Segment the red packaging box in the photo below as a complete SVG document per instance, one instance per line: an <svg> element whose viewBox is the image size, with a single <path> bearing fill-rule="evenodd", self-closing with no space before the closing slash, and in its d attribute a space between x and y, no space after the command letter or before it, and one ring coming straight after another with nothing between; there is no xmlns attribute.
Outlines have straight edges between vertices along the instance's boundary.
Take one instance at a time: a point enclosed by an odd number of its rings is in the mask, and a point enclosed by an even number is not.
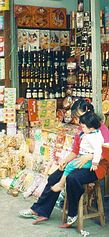
<svg viewBox="0 0 109 237"><path fill-rule="evenodd" d="M37 121L38 120L37 109L37 103L35 99L28 99L28 110L29 120L30 122Z"/></svg>

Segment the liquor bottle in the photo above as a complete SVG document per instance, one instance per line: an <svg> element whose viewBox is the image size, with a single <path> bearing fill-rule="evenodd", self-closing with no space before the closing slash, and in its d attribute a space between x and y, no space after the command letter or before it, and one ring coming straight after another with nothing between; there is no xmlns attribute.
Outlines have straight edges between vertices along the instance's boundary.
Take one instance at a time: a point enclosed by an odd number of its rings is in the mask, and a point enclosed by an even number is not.
<svg viewBox="0 0 109 237"><path fill-rule="evenodd" d="M84 14L85 13L81 12L78 11L76 15L76 25L77 29L83 29L84 25Z"/></svg>
<svg viewBox="0 0 109 237"><path fill-rule="evenodd" d="M61 55L60 59L61 57L60 63L60 67L62 67L66 65L66 51L63 51L62 49L61 53L60 57Z"/></svg>
<svg viewBox="0 0 109 237"><path fill-rule="evenodd" d="M82 73L79 73L78 78L78 87L82 87Z"/></svg>
<svg viewBox="0 0 109 237"><path fill-rule="evenodd" d="M105 52L102 52L102 71L105 71Z"/></svg>
<svg viewBox="0 0 109 237"><path fill-rule="evenodd" d="M32 95L32 99L33 98L37 99L38 95L37 88L36 87L36 83L34 81L33 83Z"/></svg>
<svg viewBox="0 0 109 237"><path fill-rule="evenodd" d="M46 71L45 67L42 67L42 78L45 79L46 77Z"/></svg>
<svg viewBox="0 0 109 237"><path fill-rule="evenodd" d="M22 59L21 72L21 82L24 83L26 82L26 60L25 53L25 49L23 46L22 55Z"/></svg>
<svg viewBox="0 0 109 237"><path fill-rule="evenodd" d="M77 9L77 11L82 12L84 11L84 5L83 0L78 0Z"/></svg>
<svg viewBox="0 0 109 237"><path fill-rule="evenodd" d="M33 62L33 66L34 76L34 81L36 82L39 76L39 72L37 64L37 59L36 52L34 52Z"/></svg>
<svg viewBox="0 0 109 237"><path fill-rule="evenodd" d="M38 56L37 60L38 66L39 69L41 65L41 50L39 50L38 53L37 58Z"/></svg>
<svg viewBox="0 0 109 237"><path fill-rule="evenodd" d="M85 71L85 54L82 54L80 58L80 66L82 71Z"/></svg>
<svg viewBox="0 0 109 237"><path fill-rule="evenodd" d="M26 81L27 83L31 81L31 69L29 64L27 62L26 69Z"/></svg>
<svg viewBox="0 0 109 237"><path fill-rule="evenodd" d="M54 51L53 62L54 60L54 69L55 71L59 71L59 51Z"/></svg>
<svg viewBox="0 0 109 237"><path fill-rule="evenodd" d="M76 15L75 11L72 11L70 15L70 29L75 29L76 26L75 25L76 19L75 21Z"/></svg>
<svg viewBox="0 0 109 237"><path fill-rule="evenodd" d="M42 67L44 68L46 64L46 52L47 51L43 50L42 55Z"/></svg>
<svg viewBox="0 0 109 237"><path fill-rule="evenodd" d="M102 52L102 85L103 87L107 86L107 69L106 71L107 67L107 63L105 57L105 52ZM106 68L105 66L106 64ZM107 57L107 56L106 55L106 57Z"/></svg>
<svg viewBox="0 0 109 237"><path fill-rule="evenodd" d="M103 10L100 10L100 32L101 34L105 34L106 33L105 30L105 15Z"/></svg>
<svg viewBox="0 0 109 237"><path fill-rule="evenodd" d="M53 82L51 81L49 81L49 86L48 84L49 90L49 98L51 99L55 98L55 96L53 86Z"/></svg>
<svg viewBox="0 0 109 237"><path fill-rule="evenodd" d="M92 45L91 41L92 43L91 36L91 27L89 27L88 30L88 39L87 44L90 49L91 47L91 43Z"/></svg>
<svg viewBox="0 0 109 237"><path fill-rule="evenodd" d="M39 80L38 87L38 99L43 99L44 97L44 95L43 92L44 94L43 90L41 80Z"/></svg>
<svg viewBox="0 0 109 237"><path fill-rule="evenodd" d="M82 34L82 47L87 47L88 43L88 35L87 28L84 28Z"/></svg>
<svg viewBox="0 0 109 237"><path fill-rule="evenodd" d="M40 66L39 71L39 79L42 79L43 77L42 78L43 74L43 70L42 66Z"/></svg>
<svg viewBox="0 0 109 237"><path fill-rule="evenodd" d="M55 82L55 98L60 98L61 96L61 88L60 88L58 79L56 79Z"/></svg>
<svg viewBox="0 0 109 237"><path fill-rule="evenodd" d="M76 45L77 47L81 47L82 45L82 31L79 29L77 29L76 36Z"/></svg>
<svg viewBox="0 0 109 237"><path fill-rule="evenodd" d="M44 92L43 93L44 99L48 99L49 97L48 89L46 83L44 85Z"/></svg>
<svg viewBox="0 0 109 237"><path fill-rule="evenodd" d="M51 65L51 53L49 48L48 47L47 54L47 67L50 67Z"/></svg>
<svg viewBox="0 0 109 237"><path fill-rule="evenodd" d="M109 67L109 52L107 51L106 50L105 57L105 70L108 71Z"/></svg>
<svg viewBox="0 0 109 237"><path fill-rule="evenodd" d="M27 99L32 98L32 93L31 89L30 82L27 82L27 84L26 95L25 95Z"/></svg>
<svg viewBox="0 0 109 237"><path fill-rule="evenodd" d="M31 81L31 71L30 58L30 48L28 49L29 51L25 52L25 57L26 67L25 65L26 72L25 70L26 77L26 81L27 83Z"/></svg>
<svg viewBox="0 0 109 237"><path fill-rule="evenodd" d="M62 65L61 71L61 75L60 76L61 82L65 88L67 85L67 70L64 65L63 67Z"/></svg>
<svg viewBox="0 0 109 237"><path fill-rule="evenodd" d="M46 78L49 79L50 78L51 64L51 53L49 48L47 51L47 57L46 70Z"/></svg>
<svg viewBox="0 0 109 237"><path fill-rule="evenodd" d="M66 94L65 91L65 87L63 87L65 86L61 87L61 93L60 97L65 98Z"/></svg>
<svg viewBox="0 0 109 237"><path fill-rule="evenodd" d="M90 24L90 12L84 12L84 28L89 28Z"/></svg>

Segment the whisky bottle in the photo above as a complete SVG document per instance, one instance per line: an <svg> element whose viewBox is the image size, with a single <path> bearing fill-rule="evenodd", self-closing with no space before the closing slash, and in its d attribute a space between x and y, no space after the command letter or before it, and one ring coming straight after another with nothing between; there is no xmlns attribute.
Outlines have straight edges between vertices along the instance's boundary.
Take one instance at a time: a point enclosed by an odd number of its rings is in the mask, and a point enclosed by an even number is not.
<svg viewBox="0 0 109 237"><path fill-rule="evenodd" d="M44 94L44 99L48 99L49 98L49 94L47 89L47 85L45 83Z"/></svg>
<svg viewBox="0 0 109 237"><path fill-rule="evenodd" d="M65 98L66 94L65 91L65 89L64 85L61 89L61 93L60 97Z"/></svg>
<svg viewBox="0 0 109 237"><path fill-rule="evenodd" d="M55 71L59 71L59 51L54 51L54 59L53 57L54 65L54 69Z"/></svg>
<svg viewBox="0 0 109 237"><path fill-rule="evenodd" d="M82 12L84 11L84 4L83 0L78 0L77 7L77 11Z"/></svg>
<svg viewBox="0 0 109 237"><path fill-rule="evenodd" d="M55 82L55 98L60 98L61 96L61 88L60 88L58 79L56 79Z"/></svg>
<svg viewBox="0 0 109 237"><path fill-rule="evenodd" d="M105 57L105 70L108 71L109 67L109 52L107 51L106 50Z"/></svg>
<svg viewBox="0 0 109 237"><path fill-rule="evenodd" d="M77 12L76 17L76 25L77 29L83 29L84 23L84 13L82 12Z"/></svg>
<svg viewBox="0 0 109 237"><path fill-rule="evenodd" d="M41 79L38 84L38 99L43 99L44 97L42 86Z"/></svg>
<svg viewBox="0 0 109 237"><path fill-rule="evenodd" d="M53 86L53 82L51 81L49 81L49 86L48 84L49 90L49 98L51 99L55 98L55 96Z"/></svg>
<svg viewBox="0 0 109 237"><path fill-rule="evenodd" d="M88 43L87 44L90 49L91 47L91 43L92 45L91 41L92 43L91 36L91 27L89 27L88 30Z"/></svg>
<svg viewBox="0 0 109 237"><path fill-rule="evenodd" d="M32 93L30 85L30 82L27 82L27 84L26 95L25 95L27 99L32 98Z"/></svg>
<svg viewBox="0 0 109 237"><path fill-rule="evenodd" d="M82 47L87 47L88 43L88 35L87 28L84 28L82 34Z"/></svg>
<svg viewBox="0 0 109 237"><path fill-rule="evenodd" d="M84 12L84 28L89 28L90 24L90 12Z"/></svg>
<svg viewBox="0 0 109 237"><path fill-rule="evenodd" d="M106 71L107 67L107 64L105 56L105 52L103 52L102 55L102 85L103 87L107 86L107 69ZM107 56L106 55L106 57L107 57ZM105 68L105 66L106 66L106 67Z"/></svg>
<svg viewBox="0 0 109 237"><path fill-rule="evenodd" d="M33 87L32 94L32 98L33 98L37 99L38 95L37 88L36 89L36 84L37 83L33 82Z"/></svg>
<svg viewBox="0 0 109 237"><path fill-rule="evenodd" d="M27 61L26 63L26 58L25 49L23 45L22 55L22 59L21 70L21 82L24 83L26 82L26 65Z"/></svg>
<svg viewBox="0 0 109 237"><path fill-rule="evenodd" d="M66 65L66 52L62 50L61 53L60 57L61 55L60 59L61 57L60 63L60 67L62 67Z"/></svg>
<svg viewBox="0 0 109 237"><path fill-rule="evenodd" d="M82 45L82 34L81 30L78 30L77 28L76 39L76 45L77 47L81 47Z"/></svg>

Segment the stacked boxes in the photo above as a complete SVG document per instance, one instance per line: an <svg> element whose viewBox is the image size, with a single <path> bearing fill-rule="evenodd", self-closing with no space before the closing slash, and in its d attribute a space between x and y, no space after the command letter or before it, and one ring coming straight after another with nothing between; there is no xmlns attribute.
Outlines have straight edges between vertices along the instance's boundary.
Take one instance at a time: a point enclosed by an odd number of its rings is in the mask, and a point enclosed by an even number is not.
<svg viewBox="0 0 109 237"><path fill-rule="evenodd" d="M4 122L7 123L15 123L16 121L16 107L15 109L16 101L16 88L5 88L4 99Z"/></svg>
<svg viewBox="0 0 109 237"><path fill-rule="evenodd" d="M56 100L54 99L51 99L47 100L43 100L37 101L38 109L38 116L39 120L41 123L43 128L55 127L54 126L54 125L56 118Z"/></svg>

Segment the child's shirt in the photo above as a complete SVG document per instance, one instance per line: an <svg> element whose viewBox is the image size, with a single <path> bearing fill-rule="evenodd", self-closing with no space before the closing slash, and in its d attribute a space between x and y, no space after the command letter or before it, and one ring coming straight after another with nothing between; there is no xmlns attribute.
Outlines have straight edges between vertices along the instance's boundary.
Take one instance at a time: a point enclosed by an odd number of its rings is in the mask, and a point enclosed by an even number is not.
<svg viewBox="0 0 109 237"><path fill-rule="evenodd" d="M104 139L102 135L100 130L97 129L91 132L86 134L87 133L81 133L80 137L81 139L79 153L80 155L87 154L92 154L93 158L92 160L92 164L97 165L99 162L101 158L102 150L102 146L104 142Z"/></svg>

